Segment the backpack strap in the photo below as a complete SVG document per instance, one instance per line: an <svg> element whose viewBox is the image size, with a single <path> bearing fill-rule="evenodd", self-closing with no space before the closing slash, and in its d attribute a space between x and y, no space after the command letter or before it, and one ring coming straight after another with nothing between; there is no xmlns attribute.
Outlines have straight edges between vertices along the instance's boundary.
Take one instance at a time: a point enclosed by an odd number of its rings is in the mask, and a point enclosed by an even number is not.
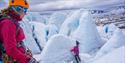
<svg viewBox="0 0 125 63"><path fill-rule="evenodd" d="M18 36L19 32L20 28L21 29L20 25L21 24L16 21L17 20L12 19L11 20L16 26L16 36Z"/></svg>
<svg viewBox="0 0 125 63"><path fill-rule="evenodd" d="M6 18L11 18L5 14L0 13L0 21L1 21Z"/></svg>

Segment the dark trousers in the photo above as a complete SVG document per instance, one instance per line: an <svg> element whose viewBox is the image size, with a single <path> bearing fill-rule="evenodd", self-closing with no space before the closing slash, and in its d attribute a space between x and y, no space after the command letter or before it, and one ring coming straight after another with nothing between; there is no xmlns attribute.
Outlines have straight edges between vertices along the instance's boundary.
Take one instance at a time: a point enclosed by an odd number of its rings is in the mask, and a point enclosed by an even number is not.
<svg viewBox="0 0 125 63"><path fill-rule="evenodd" d="M75 55L75 59L77 63L81 62L81 60L79 56L80 55Z"/></svg>

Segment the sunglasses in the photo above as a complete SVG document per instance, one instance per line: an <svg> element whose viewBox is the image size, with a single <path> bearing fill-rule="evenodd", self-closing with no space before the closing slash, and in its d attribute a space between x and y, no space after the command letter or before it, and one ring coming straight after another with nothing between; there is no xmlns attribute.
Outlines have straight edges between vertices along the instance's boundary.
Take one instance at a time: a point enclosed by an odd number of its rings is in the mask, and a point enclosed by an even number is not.
<svg viewBox="0 0 125 63"><path fill-rule="evenodd" d="M18 12L22 13L22 12L26 14L28 9L29 8L25 8L21 6L15 6L17 7L12 7L12 9L17 11Z"/></svg>

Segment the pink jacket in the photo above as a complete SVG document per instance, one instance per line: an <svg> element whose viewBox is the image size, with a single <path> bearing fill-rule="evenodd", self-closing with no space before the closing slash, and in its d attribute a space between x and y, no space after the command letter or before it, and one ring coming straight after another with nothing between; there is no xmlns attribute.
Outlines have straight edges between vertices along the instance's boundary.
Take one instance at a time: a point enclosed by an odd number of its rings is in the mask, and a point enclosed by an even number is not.
<svg viewBox="0 0 125 63"><path fill-rule="evenodd" d="M20 35L16 36L16 25L13 23L11 23L13 22L8 19L3 19L5 20L1 22L0 25L0 40L2 40L4 46L7 54L12 57L16 60L20 62L21 63L27 63L28 62L30 58L25 54L25 52L24 48L20 47L21 48L17 48L17 43L22 41L25 37L22 29L20 29L19 34Z"/></svg>
<svg viewBox="0 0 125 63"><path fill-rule="evenodd" d="M79 46L74 46L71 50L71 52L75 55L79 55Z"/></svg>

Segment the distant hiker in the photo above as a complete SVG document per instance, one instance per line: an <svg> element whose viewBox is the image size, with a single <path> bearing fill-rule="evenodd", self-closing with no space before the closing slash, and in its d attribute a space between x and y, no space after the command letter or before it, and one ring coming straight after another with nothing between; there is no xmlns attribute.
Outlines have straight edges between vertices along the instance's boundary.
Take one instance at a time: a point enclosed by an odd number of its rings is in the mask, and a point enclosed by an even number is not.
<svg viewBox="0 0 125 63"><path fill-rule="evenodd" d="M33 58L31 53L30 50L27 50L27 46L26 48L23 42L23 40L25 37L23 30L20 26L19 23L26 14L27 10L28 10L29 6L28 2L25 0L9 0L9 7L5 9L1 10L0 15L0 61L2 61L2 63L37 63L37 61Z"/></svg>
<svg viewBox="0 0 125 63"><path fill-rule="evenodd" d="M76 46L74 46L71 50L71 51L73 54L77 63L80 63L81 61L81 60L79 56L79 43L80 42L76 41Z"/></svg>

